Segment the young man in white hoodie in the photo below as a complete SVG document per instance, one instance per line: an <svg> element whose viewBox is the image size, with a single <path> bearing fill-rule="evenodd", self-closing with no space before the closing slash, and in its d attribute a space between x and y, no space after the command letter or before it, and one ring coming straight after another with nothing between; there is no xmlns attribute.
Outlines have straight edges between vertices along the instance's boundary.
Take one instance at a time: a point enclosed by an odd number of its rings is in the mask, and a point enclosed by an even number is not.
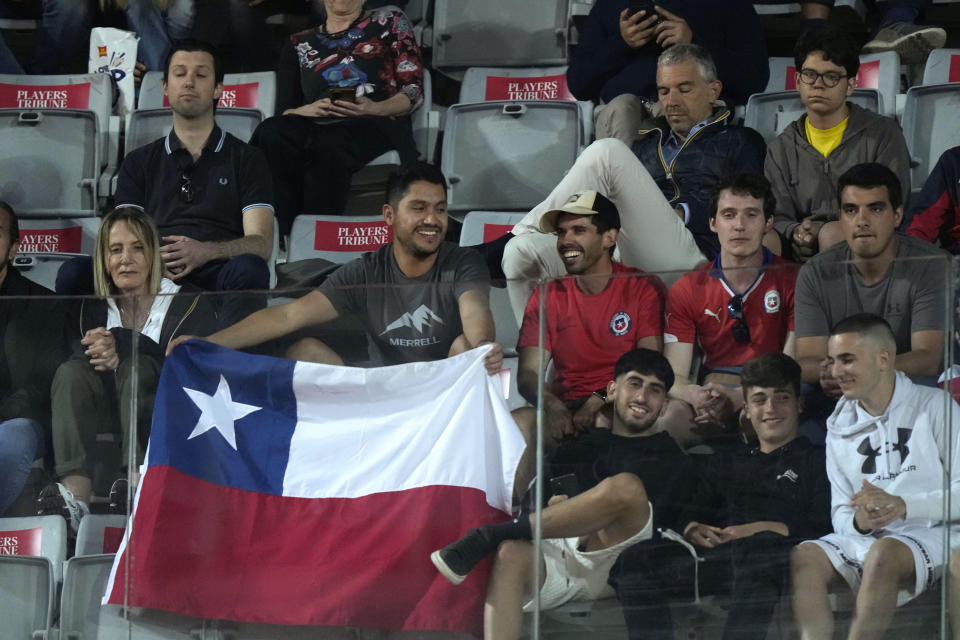
<svg viewBox="0 0 960 640"><path fill-rule="evenodd" d="M920 594L938 579L950 551L943 548L943 508L945 461L952 445L954 460L960 453L957 439L947 440L960 424L960 408L954 404L948 416L945 391L916 385L895 367L896 343L892 329L881 317L858 313L839 322L832 330L828 342L828 360L843 394L828 421L826 464L831 485L833 534L798 545L793 554L794 611L804 640L833 638L833 620L827 596L831 587L844 581L858 594L848 639L880 638L890 624L895 607ZM950 473L951 491L960 491L960 469L955 464ZM947 423L948 417L956 422L952 431Z"/></svg>

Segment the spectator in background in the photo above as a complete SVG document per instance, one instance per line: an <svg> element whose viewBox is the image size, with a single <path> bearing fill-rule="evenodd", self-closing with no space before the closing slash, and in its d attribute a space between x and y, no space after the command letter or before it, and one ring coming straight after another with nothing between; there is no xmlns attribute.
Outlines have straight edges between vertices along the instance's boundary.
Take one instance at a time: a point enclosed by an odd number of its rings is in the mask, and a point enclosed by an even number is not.
<svg viewBox="0 0 960 640"><path fill-rule="evenodd" d="M278 221L282 235L290 232L294 217L305 209L324 214L343 214L347 203L352 174L381 154L396 149L404 164L417 159L410 114L422 101L424 68L411 26L402 11L366 9L362 0L325 0L326 18L318 27L292 36L282 53L278 71L277 110L282 114L264 121L254 133L250 142L264 150L276 188Z"/></svg>
<svg viewBox="0 0 960 640"><path fill-rule="evenodd" d="M78 317L70 319L72 357L58 367L51 389L53 442L55 469L59 482L44 488L39 499L39 512L49 514L62 513L76 532L80 519L89 511L96 436L101 431L120 430L125 463L133 449L139 464L149 435L155 393L167 345L177 334L207 332L215 327L215 314L209 298L196 293L197 289L164 279L158 231L149 216L135 208L117 208L104 218L99 231L94 258L95 299L84 299L76 310ZM132 395L136 395L137 415L130 415ZM137 358L133 358L133 343L137 344Z"/></svg>
<svg viewBox="0 0 960 640"><path fill-rule="evenodd" d="M960 147L954 147L943 152L937 163L929 175L920 194L911 200L908 218L910 222L906 234L937 244L954 255L960 253Z"/></svg>
<svg viewBox="0 0 960 640"><path fill-rule="evenodd" d="M34 58L31 65L21 65L0 35L0 74L22 74L28 72L38 74L83 73L87 71L89 31L93 24L95 9L95 0L0 0L0 18L37 20L37 28Z"/></svg>
<svg viewBox="0 0 960 640"><path fill-rule="evenodd" d="M658 94L657 61L662 52L675 45L693 43L704 47L714 59L723 90L720 96L731 106L745 104L749 95L765 90L769 73L763 27L752 5L745 0L718 2L711 0L664 0L632 13L635 2L628 0L598 0L593 6L571 56L567 76L569 89L579 99L602 103L595 111L596 138L615 137L629 146L636 138L639 130L653 118L643 103L655 103Z"/></svg>
<svg viewBox="0 0 960 640"><path fill-rule="evenodd" d="M502 262L513 309L519 321L538 277L557 278L566 272L553 238L539 230L542 213L561 207L571 193L585 190L602 192L619 208L622 227L617 240L622 263L668 279L666 272L688 271L715 257L719 248L716 234L708 226L715 184L724 177L738 173L761 173L766 148L762 138L754 130L727 123L730 111L713 105L723 88L709 53L697 45L684 44L671 46L659 56L657 74L658 99L665 115L630 148L615 139L598 140L588 147L549 196L512 229L513 236L506 245Z"/></svg>
<svg viewBox="0 0 960 640"><path fill-rule="evenodd" d="M174 125L168 135L127 154L121 166L115 196L117 206L131 206L149 212L162 234L161 257L167 278L211 291L255 291L269 289L270 279L267 263L273 249L273 192L268 169L261 153L223 130L215 123L214 106L222 90L223 68L215 51L209 45L194 40L177 43L169 58L162 83L170 102ZM84 294L92 292L92 271L90 258L77 258L63 265L57 279L57 293ZM218 297L221 326L228 326L265 305L264 297L246 294Z"/></svg>
<svg viewBox="0 0 960 640"><path fill-rule="evenodd" d="M241 349L292 334L297 331L344 317L364 327L371 346L369 366L383 366L410 362L439 360L488 343L494 345L485 362L489 374L498 372L502 361L502 349L494 342L495 332L488 296L489 276L481 256L471 249L443 241L447 231L446 180L438 168L420 161L399 167L388 179L387 201L383 206L383 217L395 236L392 242L341 267L323 282L321 287L288 304L266 308L204 339L228 348ZM302 338L286 351L288 358L343 366L344 361L337 349L314 338ZM171 348L186 339L175 340Z"/></svg>
<svg viewBox="0 0 960 640"><path fill-rule="evenodd" d="M943 525L955 518L956 512L944 513L945 492L960 492L960 467L949 463L960 455L960 439L956 438L960 409L942 390L915 385L899 368L896 339L890 325L876 315L860 313L840 321L829 333L828 362L843 394L827 423L826 464L831 486L833 533L800 544L793 553L792 564L795 615L803 638L832 638L834 621L828 597L831 588L846 583L857 595L848 639L882 638L898 606L936 585L951 552L958 549L958 526L951 525L950 548L945 548ZM903 588L907 593L906 600L897 594Z"/></svg>
<svg viewBox="0 0 960 640"><path fill-rule="evenodd" d="M783 242L783 255L804 261L814 254L844 240L837 219L837 178L851 167L864 162L874 162L887 166L899 177L902 194L910 194L910 158L902 132L896 121L864 109L848 100L856 87L856 76L860 64L856 44L841 28L830 26L809 31L798 40L795 50L796 82L806 113L791 124L769 145L765 163L765 175L772 184L777 206L775 227Z"/></svg>
<svg viewBox="0 0 960 640"><path fill-rule="evenodd" d="M102 9L112 4L124 10L129 28L139 36L138 60L144 64L147 70L162 70L170 54L173 44L191 36L196 11L195 0L100 0Z"/></svg>
<svg viewBox="0 0 960 640"><path fill-rule="evenodd" d="M53 375L65 352L62 308L51 298L43 299L52 292L21 275L11 263L18 250L19 226L15 212L6 202L0 202L0 517L21 493L34 460L44 454L47 447L50 419L50 385Z"/></svg>
<svg viewBox="0 0 960 640"><path fill-rule="evenodd" d="M895 368L912 377L924 379L940 374L945 335L944 319L947 307L946 254L923 240L895 232L902 218L901 182L891 170L879 164L868 163L853 166L838 181L840 220L845 242L815 256L802 267L797 280L795 322L797 338L797 358L803 368L804 382L819 383L827 397L838 398L842 390L828 368L820 367L825 361L830 328L844 318L860 312L873 313L883 318L892 328L896 344Z"/></svg>
<svg viewBox="0 0 960 640"><path fill-rule="evenodd" d="M772 228L775 202L768 182L761 175L741 174L719 181L709 221L720 242L720 253L713 261L694 272L683 275L671 288L667 298L664 353L673 369L677 381L671 391L671 407L661 420L662 427L671 433L682 447L695 445L705 438L714 437L737 426L737 418L745 397L739 387L741 366L749 359L766 353L782 351L792 356L794 352L793 314L797 267L762 246L764 235ZM695 345L702 351L702 386L690 378Z"/></svg>

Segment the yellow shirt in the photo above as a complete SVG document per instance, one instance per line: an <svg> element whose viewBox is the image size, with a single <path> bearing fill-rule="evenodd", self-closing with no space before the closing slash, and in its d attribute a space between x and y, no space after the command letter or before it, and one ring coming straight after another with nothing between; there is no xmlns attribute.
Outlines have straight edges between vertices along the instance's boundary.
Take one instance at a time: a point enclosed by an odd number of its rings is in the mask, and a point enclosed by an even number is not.
<svg viewBox="0 0 960 640"><path fill-rule="evenodd" d="M828 129L818 129L811 125L809 118L805 119L805 129L807 138L811 145L826 158L839 145L841 141L849 120L849 116L842 121L837 125Z"/></svg>

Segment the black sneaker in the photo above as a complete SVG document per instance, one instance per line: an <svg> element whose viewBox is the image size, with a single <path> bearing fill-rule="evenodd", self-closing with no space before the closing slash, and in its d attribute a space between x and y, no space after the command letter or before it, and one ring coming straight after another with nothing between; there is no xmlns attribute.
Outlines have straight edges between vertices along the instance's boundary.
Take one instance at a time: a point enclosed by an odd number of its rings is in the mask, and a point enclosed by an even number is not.
<svg viewBox="0 0 960 640"><path fill-rule="evenodd" d="M66 519L73 534L77 533L80 521L84 516L89 514L89 507L84 503L77 500L72 493L59 483L51 483L40 492L37 501L37 515L61 515Z"/></svg>
<svg viewBox="0 0 960 640"><path fill-rule="evenodd" d="M128 515L128 481L124 476L114 481L111 486L109 494L109 513L115 514Z"/></svg>
<svg viewBox="0 0 960 640"><path fill-rule="evenodd" d="M459 585L474 568L493 550L489 541L479 529L471 529L465 536L440 550L435 551L430 555L431 560L441 574L455 585Z"/></svg>

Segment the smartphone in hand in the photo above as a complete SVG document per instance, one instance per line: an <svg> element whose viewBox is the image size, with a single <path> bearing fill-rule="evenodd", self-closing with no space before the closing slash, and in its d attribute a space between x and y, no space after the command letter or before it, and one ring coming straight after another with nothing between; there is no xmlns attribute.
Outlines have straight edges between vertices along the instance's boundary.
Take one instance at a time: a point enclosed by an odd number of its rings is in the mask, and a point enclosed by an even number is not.
<svg viewBox="0 0 960 640"><path fill-rule="evenodd" d="M332 102L336 100L340 101L356 103L356 88L350 87L331 87L329 90L329 97Z"/></svg>
<svg viewBox="0 0 960 640"><path fill-rule="evenodd" d="M580 493L578 482L575 474L571 473L558 476L550 479L551 490L554 495L566 495L569 499Z"/></svg>

